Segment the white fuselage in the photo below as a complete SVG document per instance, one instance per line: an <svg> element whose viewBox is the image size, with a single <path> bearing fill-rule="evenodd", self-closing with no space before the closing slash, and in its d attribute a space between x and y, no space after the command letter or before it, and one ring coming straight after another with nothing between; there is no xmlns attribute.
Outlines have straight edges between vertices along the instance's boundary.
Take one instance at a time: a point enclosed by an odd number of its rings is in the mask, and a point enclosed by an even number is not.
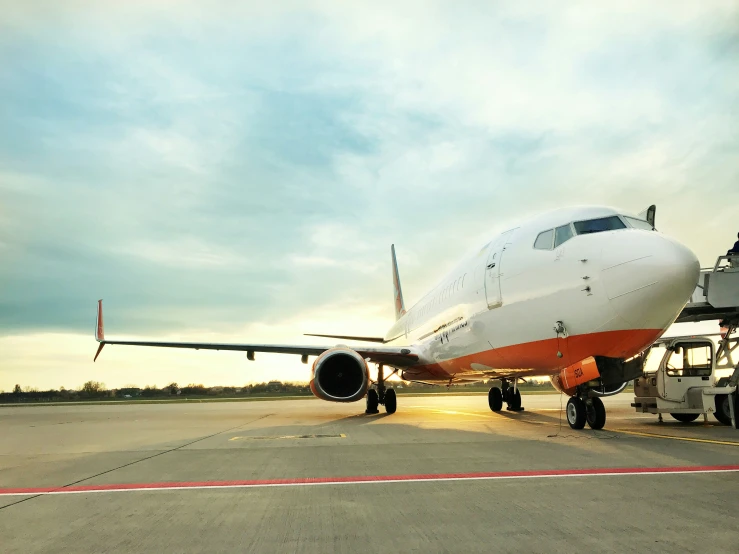
<svg viewBox="0 0 739 554"><path fill-rule="evenodd" d="M403 377L412 380L446 381L500 375L551 375L592 355L624 359L636 355L664 333L680 313L697 283L700 264L690 249L612 208L584 207L559 210L535 218L494 238L471 257L467 258L397 321L385 337L389 344L411 345L419 355L420 364L404 370ZM624 227L611 230L591 230L598 225ZM553 230L551 242L547 245L549 229ZM595 219L604 223L586 223Z"/></svg>

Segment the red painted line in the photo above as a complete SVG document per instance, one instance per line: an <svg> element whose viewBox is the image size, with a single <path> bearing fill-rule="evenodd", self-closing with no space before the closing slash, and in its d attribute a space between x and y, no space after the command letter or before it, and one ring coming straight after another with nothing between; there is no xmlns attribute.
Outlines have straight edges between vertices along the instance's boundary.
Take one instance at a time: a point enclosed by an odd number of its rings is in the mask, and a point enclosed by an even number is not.
<svg viewBox="0 0 739 554"><path fill-rule="evenodd" d="M139 483L117 484L83 485L64 487L17 488L0 488L0 496L12 495L61 494L101 492L114 492L179 489L231 488L357 484L439 481L483 480L527 478L570 477L676 474L730 472L739 472L739 465L720 465L718 466L686 466L639 468L597 468L469 473L421 474L378 476L362 476L251 480Z"/></svg>

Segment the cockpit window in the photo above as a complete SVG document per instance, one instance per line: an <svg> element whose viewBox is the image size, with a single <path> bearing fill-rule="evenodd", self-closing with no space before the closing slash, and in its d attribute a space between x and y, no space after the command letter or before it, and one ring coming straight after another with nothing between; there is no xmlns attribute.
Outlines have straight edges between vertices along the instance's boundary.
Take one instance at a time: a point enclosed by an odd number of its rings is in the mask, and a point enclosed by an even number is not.
<svg viewBox="0 0 739 554"><path fill-rule="evenodd" d="M632 228L647 230L655 230L649 222L639 219L627 216L622 216Z"/></svg>
<svg viewBox="0 0 739 554"><path fill-rule="evenodd" d="M559 246L574 236L570 224L566 225L562 226L555 229L555 248Z"/></svg>
<svg viewBox="0 0 739 554"><path fill-rule="evenodd" d="M627 227L618 216L611 216L608 217L576 222L574 224L576 232L578 235L595 233L623 229Z"/></svg>
<svg viewBox="0 0 739 554"><path fill-rule="evenodd" d="M551 250L553 245L554 231L552 228L539 234L535 242L534 247L535 249L546 250Z"/></svg>

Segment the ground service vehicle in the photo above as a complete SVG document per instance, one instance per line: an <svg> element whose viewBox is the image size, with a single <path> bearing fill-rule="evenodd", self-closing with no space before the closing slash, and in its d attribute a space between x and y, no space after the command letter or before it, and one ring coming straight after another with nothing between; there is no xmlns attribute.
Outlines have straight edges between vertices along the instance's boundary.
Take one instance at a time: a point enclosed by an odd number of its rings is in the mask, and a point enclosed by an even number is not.
<svg viewBox="0 0 739 554"><path fill-rule="evenodd" d="M718 421L730 426L736 417L738 364L731 376L717 377L722 368L721 360L726 360L725 354L735 347L738 339L727 334L718 344L718 351L711 336L692 336L659 339L646 354L643 376L634 380L634 407L637 412L658 414L661 422L663 413L667 413L680 422L692 422L701 415L713 414Z"/></svg>

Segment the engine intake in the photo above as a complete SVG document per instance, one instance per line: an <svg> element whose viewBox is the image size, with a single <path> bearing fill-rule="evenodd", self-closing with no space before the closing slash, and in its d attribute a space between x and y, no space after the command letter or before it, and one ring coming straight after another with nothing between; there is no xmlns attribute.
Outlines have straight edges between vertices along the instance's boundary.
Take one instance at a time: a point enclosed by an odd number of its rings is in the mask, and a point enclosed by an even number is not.
<svg viewBox="0 0 739 554"><path fill-rule="evenodd" d="M352 402L360 400L365 396L369 386L369 371L366 361L355 351L347 347L338 347L326 351L317 358L313 365L313 377L310 384L312 392L315 396L324 400L336 402Z"/></svg>

